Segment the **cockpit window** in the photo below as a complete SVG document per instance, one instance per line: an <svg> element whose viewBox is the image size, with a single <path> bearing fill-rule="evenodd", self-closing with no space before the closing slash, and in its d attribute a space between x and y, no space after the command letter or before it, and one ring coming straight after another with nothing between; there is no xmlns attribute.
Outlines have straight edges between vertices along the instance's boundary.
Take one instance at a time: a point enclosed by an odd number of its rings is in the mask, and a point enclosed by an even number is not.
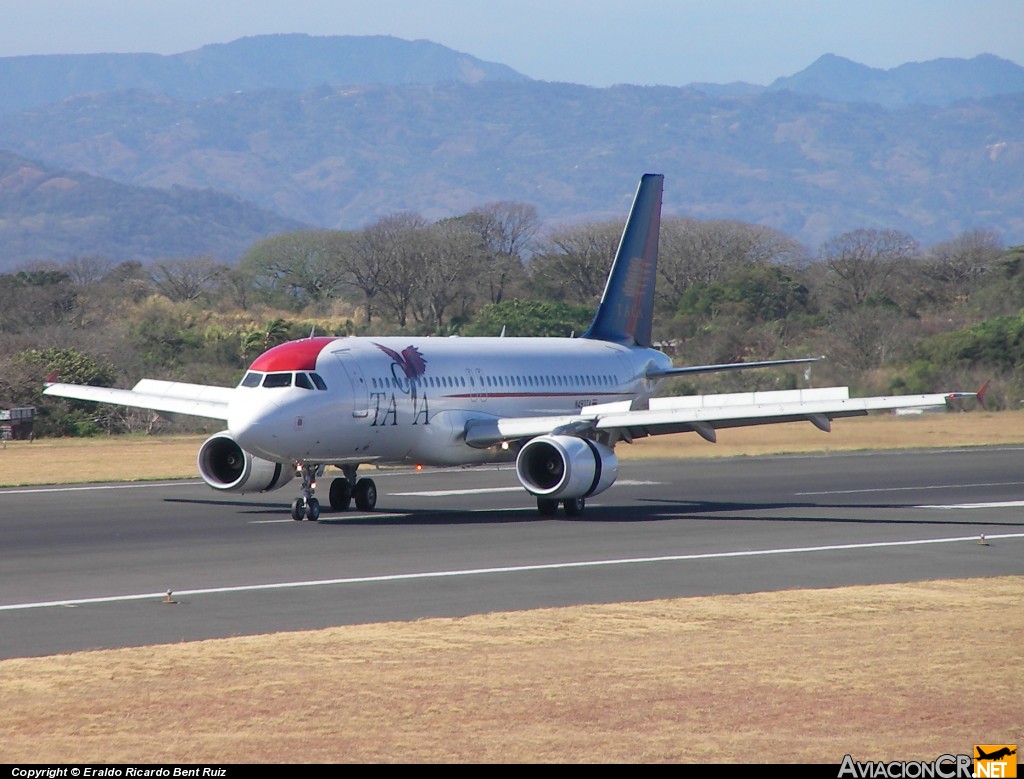
<svg viewBox="0 0 1024 779"><path fill-rule="evenodd" d="M246 373L241 382L241 386L252 388L260 385L263 375L259 373L251 371Z"/></svg>
<svg viewBox="0 0 1024 779"><path fill-rule="evenodd" d="M318 390L325 391L327 390L327 386L323 379L316 373L310 373L309 375L313 383Z"/></svg>
<svg viewBox="0 0 1024 779"><path fill-rule="evenodd" d="M304 373L295 373L295 386L309 390L313 390L313 386L308 376Z"/></svg>
<svg viewBox="0 0 1024 779"><path fill-rule="evenodd" d="M270 388L291 387L293 373L271 373L266 375L263 384L263 388Z"/></svg>

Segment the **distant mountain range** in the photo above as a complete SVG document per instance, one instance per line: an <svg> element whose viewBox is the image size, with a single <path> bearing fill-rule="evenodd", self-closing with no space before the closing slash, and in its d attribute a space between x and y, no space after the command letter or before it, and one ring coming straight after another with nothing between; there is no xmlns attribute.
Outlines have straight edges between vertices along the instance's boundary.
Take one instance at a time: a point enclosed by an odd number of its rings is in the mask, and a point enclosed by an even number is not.
<svg viewBox="0 0 1024 779"><path fill-rule="evenodd" d="M0 172L0 248L0 268L15 255L28 259L133 251L142 259L203 253L236 258L248 239L302 224L354 229L381 215L409 209L435 220L499 199L535 203L546 220L620 218L642 171L666 173L665 213L765 223L814 246L838 233L861 227L893 227L931 244L977 226L994 227L1012 244L1024 241L1024 68L987 54L970 60L938 60L879 71L827 54L803 71L763 87L746 84L595 88L530 80L506 67L483 62L432 43L388 38L319 38L291 35L256 37L178 55L94 55L0 58L0 147L30 160L44 176L78 182L78 198L38 197ZM90 210L109 221L122 210L116 242L101 232L75 232ZM157 207L127 209L117 204L151 202L160 193L169 197ZM168 231L152 221L157 215L180 226ZM235 219L243 226L230 241L224 235ZM47 230L25 231L25 225L46 223ZM213 226L193 220L207 213Z"/></svg>
<svg viewBox="0 0 1024 779"><path fill-rule="evenodd" d="M388 36L310 36L299 33L250 37L169 56L153 54L97 54L0 57L0 114L20 112L84 94L137 90L188 100L212 98L237 92L276 89L303 91L323 85L412 84L451 82L474 84L486 81L523 82L532 80L505 65L485 61L426 40L410 41ZM715 96L745 96L784 90L815 95L839 102L868 102L894 108L918 103L945 106L962 99L976 99L1024 91L1024 67L990 54L969 59L939 59L921 63L908 63L890 70L872 68L833 54L825 54L802 72L778 78L767 86L738 82L727 84L694 83L685 85Z"/></svg>
<svg viewBox="0 0 1024 779"><path fill-rule="evenodd" d="M235 92L272 89L305 90L324 84L399 84L444 81L475 83L487 80L524 81L529 79L506 66L484 61L426 40L409 41L387 36L313 36L298 34L254 36L169 56L153 54L97 54L0 57L0 114L26 110L84 94L136 89L186 100L210 98Z"/></svg>
<svg viewBox="0 0 1024 779"><path fill-rule="evenodd" d="M1024 68L1010 61L988 54L977 56L969 60L946 58L920 63L908 63L890 70L871 68L828 53L806 69L792 76L777 79L769 86L772 91L786 90L825 97L836 102L876 103L891 109L916 104L948 106L956 102L1024 92Z"/></svg>
<svg viewBox="0 0 1024 779"><path fill-rule="evenodd" d="M262 210L251 204L216 192L188 190L181 187L161 189L124 185L78 172L54 170L7 152L0 152L0 271L41 259L61 259L92 254L117 261L200 256L237 257L256 241L273 234L303 227L300 223Z"/></svg>
<svg viewBox="0 0 1024 779"><path fill-rule="evenodd" d="M787 91L826 98L834 102L855 103L873 103L892 109L916 105L949 106L956 102L1024 92L1024 68L1010 61L989 54L979 55L971 59L939 59L921 63L908 63L889 70L872 68L833 54L825 54L805 69L791 76L778 78L767 86L738 82L723 85L709 84L690 84L695 88L714 96L738 96Z"/></svg>

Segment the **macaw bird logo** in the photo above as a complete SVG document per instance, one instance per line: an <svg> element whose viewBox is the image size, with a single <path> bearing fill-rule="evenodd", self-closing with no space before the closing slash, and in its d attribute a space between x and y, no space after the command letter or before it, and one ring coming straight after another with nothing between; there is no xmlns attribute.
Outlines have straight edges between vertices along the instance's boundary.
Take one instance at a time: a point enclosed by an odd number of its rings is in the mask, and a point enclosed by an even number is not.
<svg viewBox="0 0 1024 779"><path fill-rule="evenodd" d="M402 369L405 377L410 380L424 375L427 362L417 347L410 345L400 353L388 347L375 343L378 348L389 356L398 367Z"/></svg>
<svg viewBox="0 0 1024 779"><path fill-rule="evenodd" d="M385 420L391 414L392 424L397 424L397 411L395 407L395 390L409 396L412 405L413 425L419 424L422 417L422 424L429 425L430 421L427 392L425 386L422 395L422 403L419 396L418 387L426 370L427 361L416 346L411 345L399 352L378 343L373 344L392 359L390 367L392 381L390 386L394 388L391 392L389 411L385 413ZM376 416L372 425L376 426L377 422ZM404 375L399 376L399 368Z"/></svg>

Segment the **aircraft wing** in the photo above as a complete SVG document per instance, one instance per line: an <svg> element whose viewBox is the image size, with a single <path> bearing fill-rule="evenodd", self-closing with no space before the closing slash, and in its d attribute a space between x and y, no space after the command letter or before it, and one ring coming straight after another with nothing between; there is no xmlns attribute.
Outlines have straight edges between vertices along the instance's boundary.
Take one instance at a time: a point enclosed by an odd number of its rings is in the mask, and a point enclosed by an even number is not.
<svg viewBox="0 0 1024 779"><path fill-rule="evenodd" d="M614 433L614 439L631 440L647 436L692 431L713 442L716 429L799 421L809 421L823 431L830 431L830 421L835 418L866 415L869 411L945 406L948 398L976 394L962 393L850 398L847 386L815 389L719 394L650 399L648 409L632 410L628 401L586 407L577 415L550 417L473 419L466 424L465 442L475 448L552 433L575 434L599 430Z"/></svg>
<svg viewBox="0 0 1024 779"><path fill-rule="evenodd" d="M44 394L68 398L148 409L165 412L178 413L227 421L227 405L235 389L226 387L143 379L130 390L61 383L49 383L44 390Z"/></svg>

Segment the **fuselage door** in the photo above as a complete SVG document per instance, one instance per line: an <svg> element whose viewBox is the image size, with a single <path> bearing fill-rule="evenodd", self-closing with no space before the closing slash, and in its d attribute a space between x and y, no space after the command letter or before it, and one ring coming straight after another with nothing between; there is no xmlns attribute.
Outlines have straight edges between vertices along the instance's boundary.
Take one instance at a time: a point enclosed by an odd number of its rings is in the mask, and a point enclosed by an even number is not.
<svg viewBox="0 0 1024 779"><path fill-rule="evenodd" d="M352 387L353 400L352 417L367 417L369 413L369 392L365 377L357 359L349 348L333 352L339 360Z"/></svg>
<svg viewBox="0 0 1024 779"><path fill-rule="evenodd" d="M468 387L470 387L470 398L471 402L483 402L485 398L483 391L482 374L481 369L477 368L474 374L474 369L466 368Z"/></svg>

